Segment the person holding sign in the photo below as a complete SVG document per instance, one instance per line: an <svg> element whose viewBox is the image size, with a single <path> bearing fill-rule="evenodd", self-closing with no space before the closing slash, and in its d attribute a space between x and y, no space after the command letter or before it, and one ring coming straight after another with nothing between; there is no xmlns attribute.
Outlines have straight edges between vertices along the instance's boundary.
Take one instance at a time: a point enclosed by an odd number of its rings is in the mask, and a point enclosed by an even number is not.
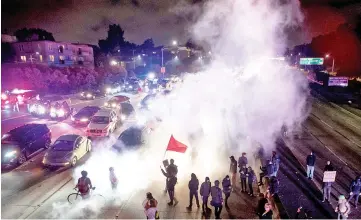
<svg viewBox="0 0 361 220"><path fill-rule="evenodd" d="M334 171L333 165L332 167L330 160L329 162L328 160L327 163L324 169L323 187L323 198L322 202L324 202L327 200L328 203L330 203L331 194L331 190L332 184L335 180L335 176L336 172L331 172Z"/></svg>

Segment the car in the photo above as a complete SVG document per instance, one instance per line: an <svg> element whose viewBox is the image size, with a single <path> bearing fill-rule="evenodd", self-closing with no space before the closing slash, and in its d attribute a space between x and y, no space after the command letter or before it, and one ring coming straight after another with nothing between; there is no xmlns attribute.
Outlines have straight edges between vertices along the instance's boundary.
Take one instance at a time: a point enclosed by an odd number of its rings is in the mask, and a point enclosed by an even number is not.
<svg viewBox="0 0 361 220"><path fill-rule="evenodd" d="M71 100L62 96L58 95L52 95L50 96L45 96L40 98L40 100L36 99L34 99L30 100L29 107L29 112L34 116L41 117L50 116L54 118L68 116L70 115L65 115L65 113L70 113L70 109L69 111L66 106L68 106L68 108L71 103ZM57 107L60 106L65 106L68 112L65 112L65 110ZM61 103L62 105L59 104ZM51 113L52 110L52 115Z"/></svg>
<svg viewBox="0 0 361 220"><path fill-rule="evenodd" d="M118 125L120 116L116 110L108 109L101 109L94 115L90 121L90 122L87 127L86 133L88 137L109 137L111 133L113 133L116 129Z"/></svg>
<svg viewBox="0 0 361 220"><path fill-rule="evenodd" d="M135 115L135 110L132 104L131 104L127 102L122 102L124 103L120 103L121 109L121 121L123 121L127 119L128 118L134 117Z"/></svg>
<svg viewBox="0 0 361 220"><path fill-rule="evenodd" d="M19 105L24 105L28 104L31 99L35 97L36 97L36 92L32 90L21 90L15 89L12 91L6 91L2 93L1 98L1 108L4 110L10 109L14 106L17 101Z"/></svg>
<svg viewBox="0 0 361 220"><path fill-rule="evenodd" d="M150 133L150 129L149 129L145 126L132 126L127 129L121 133L116 142L112 147L116 152L121 152L124 150L134 150L138 149L146 143Z"/></svg>
<svg viewBox="0 0 361 220"><path fill-rule="evenodd" d="M105 89L105 93L106 95L110 95L115 94L121 92L122 88L122 86L118 83L114 83L114 84L106 86Z"/></svg>
<svg viewBox="0 0 361 220"><path fill-rule="evenodd" d="M151 106L152 101L158 96L155 94L150 94L148 95L142 99L142 100L139 104L140 109L143 109L148 110L152 108L152 104Z"/></svg>
<svg viewBox="0 0 361 220"><path fill-rule="evenodd" d="M121 103L125 102L130 103L130 98L126 96L120 95L116 96L115 96L111 98L111 99L106 102L105 101L104 107L109 108L120 108L120 103Z"/></svg>
<svg viewBox="0 0 361 220"><path fill-rule="evenodd" d="M75 166L79 160L92 150L91 140L86 137L78 135L72 134L64 135L59 137L49 149L45 154L42 161L43 165L47 167L60 166Z"/></svg>
<svg viewBox="0 0 361 220"><path fill-rule="evenodd" d="M87 90L89 91L84 91L80 93L80 99L85 100L93 100L97 97L100 97L101 96L101 92L98 90Z"/></svg>
<svg viewBox="0 0 361 220"><path fill-rule="evenodd" d="M77 113L72 116L71 115L71 119L74 124L81 125L87 125L95 114L101 109L100 107L96 106L86 106L78 111Z"/></svg>
<svg viewBox="0 0 361 220"><path fill-rule="evenodd" d="M21 165L33 156L39 152L44 149L48 149L51 144L51 132L47 125L43 124L27 124L11 130L3 135L1 142L1 158L2 166L7 166L16 164Z"/></svg>

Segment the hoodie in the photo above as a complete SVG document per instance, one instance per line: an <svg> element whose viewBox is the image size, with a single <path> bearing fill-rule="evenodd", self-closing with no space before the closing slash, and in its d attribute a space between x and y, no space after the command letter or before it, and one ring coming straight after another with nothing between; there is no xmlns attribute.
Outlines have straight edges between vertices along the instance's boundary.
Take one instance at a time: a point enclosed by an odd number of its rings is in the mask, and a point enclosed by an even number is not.
<svg viewBox="0 0 361 220"><path fill-rule="evenodd" d="M197 192L199 187L199 181L196 176L196 175L192 173L191 178L191 180L189 182L188 187L191 193L192 192Z"/></svg>
<svg viewBox="0 0 361 220"><path fill-rule="evenodd" d="M360 193L361 189L361 179L360 178L353 181L352 182L350 188L350 192L352 192L356 194L356 193Z"/></svg>
<svg viewBox="0 0 361 220"><path fill-rule="evenodd" d="M202 183L200 189L200 195L203 197L208 197L210 195L211 189L211 182L207 182L207 178L205 181L205 182Z"/></svg>
<svg viewBox="0 0 361 220"><path fill-rule="evenodd" d="M215 204L221 205L223 201L222 193L221 189L217 186L212 186L211 189L211 194L212 198L211 203L212 205Z"/></svg>
<svg viewBox="0 0 361 220"><path fill-rule="evenodd" d="M231 182L229 176L227 180L227 177L225 177L222 182L223 191L225 194L229 194L231 191Z"/></svg>

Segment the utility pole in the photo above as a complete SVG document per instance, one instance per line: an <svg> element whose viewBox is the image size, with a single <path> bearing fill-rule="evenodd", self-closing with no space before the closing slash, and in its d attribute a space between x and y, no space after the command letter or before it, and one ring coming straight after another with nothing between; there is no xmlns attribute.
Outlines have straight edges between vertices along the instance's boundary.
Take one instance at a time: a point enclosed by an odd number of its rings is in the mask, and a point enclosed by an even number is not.
<svg viewBox="0 0 361 220"><path fill-rule="evenodd" d="M133 50L133 66L135 72L135 59L134 54L135 50Z"/></svg>

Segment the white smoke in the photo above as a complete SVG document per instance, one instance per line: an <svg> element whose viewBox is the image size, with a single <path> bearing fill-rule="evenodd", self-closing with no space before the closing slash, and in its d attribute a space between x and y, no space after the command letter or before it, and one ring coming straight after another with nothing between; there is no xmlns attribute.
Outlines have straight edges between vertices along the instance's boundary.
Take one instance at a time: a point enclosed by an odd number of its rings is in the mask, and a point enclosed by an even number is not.
<svg viewBox="0 0 361 220"><path fill-rule="evenodd" d="M177 85L171 95L160 97L152 103L152 114L162 119L148 140L146 145L142 150L117 155L111 151L108 144L103 148L95 151L87 162L74 171L74 182L78 179L81 170L87 170L98 192L108 198L115 198L118 203L140 190L159 191L164 188L164 178L159 170L169 138L173 134L176 139L190 147L185 154L168 152L166 158L174 158L179 168L178 182L187 181L193 171L201 181L206 176L219 179L227 173L229 168L229 156L234 155L237 159L243 151L247 153L252 166L252 156L257 150L258 143L268 150L272 150L283 125L291 129L302 122L308 114L305 110L308 86L303 74L287 67L286 63L269 59L281 55L286 47L287 36L285 30L300 25L302 21L299 2L295 0L254 0L250 1L232 0L213 0L203 4L202 14L198 15L198 19L190 29L195 40L211 45L213 60L202 72L186 75L183 82ZM74 211L84 207L80 205L67 207L56 204L53 213L67 213L62 218L72 218L81 213ZM110 188L108 168L113 166L119 179L118 191L114 193ZM66 207L72 211L65 212ZM101 206L96 206L99 212Z"/></svg>

